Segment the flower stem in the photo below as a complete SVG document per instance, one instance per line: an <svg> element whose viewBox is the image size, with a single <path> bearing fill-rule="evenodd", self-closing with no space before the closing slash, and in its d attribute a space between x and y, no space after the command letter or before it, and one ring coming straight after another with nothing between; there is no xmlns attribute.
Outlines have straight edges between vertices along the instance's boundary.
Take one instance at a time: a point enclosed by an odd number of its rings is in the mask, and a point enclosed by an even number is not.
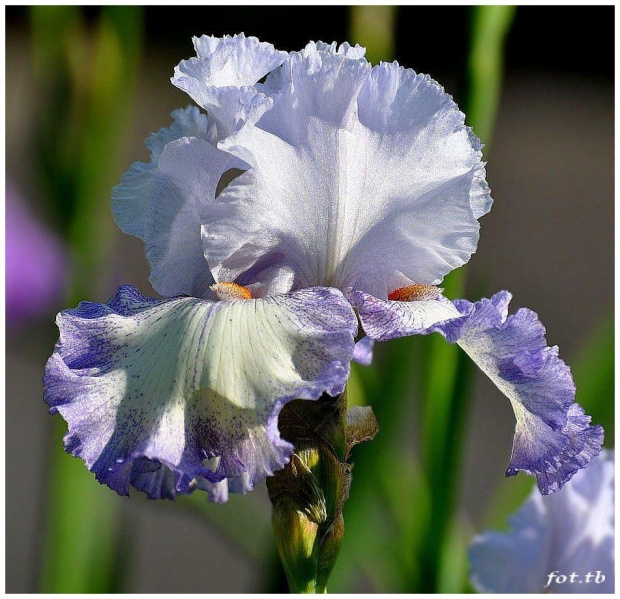
<svg viewBox="0 0 620 599"><path fill-rule="evenodd" d="M361 441L371 439L378 429L370 408L355 407L347 411L346 391L335 398L325 394L318 401L296 400L284 406L279 418L279 427L282 437L294 445L295 451L288 465L267 479L267 487L273 508L272 520L278 553L285 571L291 593L324 593L344 538L344 523L342 508L348 497L351 465L347 462L352 446Z"/></svg>

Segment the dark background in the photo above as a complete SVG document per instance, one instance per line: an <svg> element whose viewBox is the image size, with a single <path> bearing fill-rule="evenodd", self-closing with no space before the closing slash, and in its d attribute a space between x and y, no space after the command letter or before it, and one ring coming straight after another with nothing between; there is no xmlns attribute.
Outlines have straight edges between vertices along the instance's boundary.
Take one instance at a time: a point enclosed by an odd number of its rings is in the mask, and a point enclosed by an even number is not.
<svg viewBox="0 0 620 599"><path fill-rule="evenodd" d="M233 34L241 31L272 43L278 48L290 51L297 50L310 40L343 41L348 38L349 7L237 6L159 6L145 8L145 39L147 46L155 46L163 42L170 52L181 51L184 58L190 47L190 36L206 33L217 35ZM530 70L611 81L614 75L614 6L585 7L579 6L527 6L519 8L506 45L505 55L507 72ZM421 72L429 73L439 80L442 73L452 74L464 70L468 46L469 6L400 6L398 10L396 60ZM6 10L7 30L26 29L28 25L27 7L8 6ZM97 17L98 7L84 7L88 17Z"/></svg>

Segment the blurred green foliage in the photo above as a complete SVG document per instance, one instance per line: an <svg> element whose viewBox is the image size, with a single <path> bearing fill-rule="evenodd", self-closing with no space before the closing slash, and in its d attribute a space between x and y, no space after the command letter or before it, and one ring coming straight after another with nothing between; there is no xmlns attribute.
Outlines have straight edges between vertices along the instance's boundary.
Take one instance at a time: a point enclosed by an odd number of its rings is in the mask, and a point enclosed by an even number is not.
<svg viewBox="0 0 620 599"><path fill-rule="evenodd" d="M398 10L398 6L380 5L374 6L373 5L351 7L350 14L350 37L353 43L357 43L366 48L366 58L373 64L377 64L381 61L388 61L393 59L395 51L395 29Z"/></svg>
<svg viewBox="0 0 620 599"><path fill-rule="evenodd" d="M575 382L577 389L577 400L588 414L592 416L593 423L601 424L605 430L605 438L604 445L609 448L614 448L614 395L615 381L614 364L615 360L614 341L614 318L610 316L602 321L598 327L591 332L580 352L571 362Z"/></svg>
<svg viewBox="0 0 620 599"><path fill-rule="evenodd" d="M59 227L68 239L71 261L67 302L70 306L99 293L97 282L107 289L106 275L116 232L108 202L111 189L120 176L120 161L125 147L141 40L141 8L104 6L95 25L86 24L81 8L74 6L34 6L31 10L33 53L37 87L48 99L40 116L41 139L39 161L43 173L42 184L49 202L55 208ZM81 462L62 451L62 438L67 426L57 418L51 449L46 535L41 564L40 587L41 592L111 592L122 590L124 552L119 517L119 498L97 483Z"/></svg>

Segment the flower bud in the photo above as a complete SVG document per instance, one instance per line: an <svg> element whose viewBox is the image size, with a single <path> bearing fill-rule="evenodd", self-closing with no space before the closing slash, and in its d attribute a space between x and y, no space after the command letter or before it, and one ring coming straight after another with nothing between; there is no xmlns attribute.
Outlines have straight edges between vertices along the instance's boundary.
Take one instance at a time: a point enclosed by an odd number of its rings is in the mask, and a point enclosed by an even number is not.
<svg viewBox="0 0 620 599"><path fill-rule="evenodd" d="M316 401L295 400L284 407L279 418L279 427L282 437L294 444L295 451L288 465L266 481L273 508L272 518L277 548L288 579L291 592L325 592L329 576L334 566L344 535L343 505L348 498L351 466L347 461L351 448L359 442L372 439L378 429L371 408L352 408L347 414L345 393L336 398L325 395Z"/></svg>

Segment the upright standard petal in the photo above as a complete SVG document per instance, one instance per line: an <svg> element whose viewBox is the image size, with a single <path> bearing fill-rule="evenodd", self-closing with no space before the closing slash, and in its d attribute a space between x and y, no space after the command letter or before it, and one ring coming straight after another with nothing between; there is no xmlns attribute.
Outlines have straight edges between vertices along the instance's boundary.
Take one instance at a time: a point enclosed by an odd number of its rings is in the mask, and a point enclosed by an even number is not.
<svg viewBox="0 0 620 599"><path fill-rule="evenodd" d="M226 188L210 210L203 229L204 249L212 269L228 281L251 270L258 277L259 264L282 265L295 273L294 288L323 284L343 289L350 286L385 300L390 289L412 283L437 283L449 271L465 263L476 249L479 225L477 220L491 205L478 141L464 124L464 117L452 100L434 80L393 64L382 64L372 69L367 61L348 50L341 53L324 45L315 45L289 57L267 80L263 88L273 95L274 105L254 126L244 128L218 144L253 166Z"/></svg>
<svg viewBox="0 0 620 599"><path fill-rule="evenodd" d="M190 492L196 487L208 490L213 500L224 501L229 491L248 491L256 481L284 466L294 448L279 437L277 419L281 407L294 398L314 400L324 393L342 393L348 374L358 324L350 305L336 289L317 288L263 299L216 302L184 297L161 301L149 300L131 287L122 287L107 305L84 303L59 315L60 340L45 369L45 401L69 423L65 444L67 451L83 459L99 481L126 495L131 484L155 498Z"/></svg>
<svg viewBox="0 0 620 599"><path fill-rule="evenodd" d="M151 153L150 163L135 162L112 193L112 210L122 231L143 239L151 270L150 279L154 289L164 296L173 296L182 293L204 298L213 280L203 253L200 235L202 215L205 206L214 200L217 186L223 173L231 167L231 156L210 145L206 140L209 119L195 107L173 111L173 125L154 134L146 141Z"/></svg>
<svg viewBox="0 0 620 599"><path fill-rule="evenodd" d="M508 317L508 307L511 297L508 292L502 292L473 304L465 300L458 300L452 303L444 299L405 302L380 300L359 292L354 292L348 296L356 308L364 331L371 339L384 340L415 334L441 333L450 343L457 343L510 400L517 420L511 460L505 475L511 476L520 471L535 475L541 492L547 494L557 491L581 468L585 466L599 453L604 433L600 426L590 426L590 418L575 401L575 388L569 367L558 357L558 347L547 347L544 327L534 312L523 309Z"/></svg>
<svg viewBox="0 0 620 599"><path fill-rule="evenodd" d="M197 56L180 62L171 80L173 84L187 93L201 106L207 111L216 124L212 141L223 139L244 124L255 122L272 104L271 99L254 86L260 79L281 64L287 56L286 52L277 51L271 44L261 42L255 37L247 37L242 33L237 35L218 38L206 35L193 40Z"/></svg>
<svg viewBox="0 0 620 599"><path fill-rule="evenodd" d="M510 533L488 531L474 539L469 550L472 583L477 590L484 593L614 593L614 468L613 453L604 450L588 467L576 474L561 492L545 498L535 489L524 505L510 520Z"/></svg>

